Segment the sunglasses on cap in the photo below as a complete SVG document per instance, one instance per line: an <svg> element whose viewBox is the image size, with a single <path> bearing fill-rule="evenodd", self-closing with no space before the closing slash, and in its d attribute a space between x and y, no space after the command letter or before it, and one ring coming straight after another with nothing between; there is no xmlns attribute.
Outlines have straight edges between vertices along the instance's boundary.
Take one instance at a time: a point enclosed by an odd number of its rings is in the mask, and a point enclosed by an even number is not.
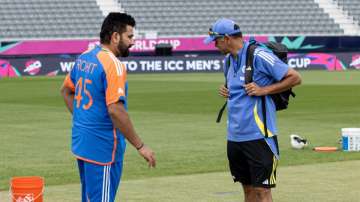
<svg viewBox="0 0 360 202"><path fill-rule="evenodd" d="M233 33L229 34L224 34L216 32L213 31L212 28L209 28L208 34L211 36L215 37L216 38L224 37L225 36L229 36L237 34L241 32L240 29L239 25L235 24L234 25L234 29Z"/></svg>
<svg viewBox="0 0 360 202"><path fill-rule="evenodd" d="M220 38L225 36L228 34L223 34L216 32L212 31L212 28L210 28L208 32L208 35L211 36L215 37L216 38Z"/></svg>

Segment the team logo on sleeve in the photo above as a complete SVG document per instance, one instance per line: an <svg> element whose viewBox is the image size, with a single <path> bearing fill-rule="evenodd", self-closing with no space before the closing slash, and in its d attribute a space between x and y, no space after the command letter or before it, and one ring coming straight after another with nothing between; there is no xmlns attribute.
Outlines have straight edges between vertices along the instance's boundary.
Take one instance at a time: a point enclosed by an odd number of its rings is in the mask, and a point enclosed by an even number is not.
<svg viewBox="0 0 360 202"><path fill-rule="evenodd" d="M24 72L26 72L30 75L37 75L39 73L42 66L41 62L38 60L30 60L25 63L25 67Z"/></svg>

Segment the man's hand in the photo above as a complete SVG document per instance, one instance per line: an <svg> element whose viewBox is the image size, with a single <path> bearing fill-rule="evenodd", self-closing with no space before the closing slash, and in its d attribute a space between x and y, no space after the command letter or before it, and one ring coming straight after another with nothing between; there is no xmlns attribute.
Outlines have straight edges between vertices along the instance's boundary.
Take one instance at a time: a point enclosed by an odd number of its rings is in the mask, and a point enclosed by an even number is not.
<svg viewBox="0 0 360 202"><path fill-rule="evenodd" d="M155 167L156 165L155 153L148 147L145 145L143 145L138 151L141 156L148 162L150 168L151 167Z"/></svg>
<svg viewBox="0 0 360 202"><path fill-rule="evenodd" d="M225 85L221 85L219 88L218 95L219 93L219 96L226 98L230 97L229 96L229 93L228 88L225 87Z"/></svg>
<svg viewBox="0 0 360 202"><path fill-rule="evenodd" d="M267 93L264 88L259 87L256 83L252 82L248 84L245 84L244 86L245 90L248 95L251 96L260 96L267 95Z"/></svg>
<svg viewBox="0 0 360 202"><path fill-rule="evenodd" d="M291 88L297 85L301 84L301 77L299 73L290 67L284 78L280 81L267 86L261 87L259 87L256 83L252 82L252 83L246 84L242 87L244 87L247 94L251 96L262 96L279 93Z"/></svg>
<svg viewBox="0 0 360 202"><path fill-rule="evenodd" d="M138 151L141 156L149 163L149 167L155 167L156 163L154 152L149 148L145 145L143 143L139 136L137 135L123 103L122 102L118 102L116 103L110 104L108 107L108 111L113 123L116 128L119 128L122 133L125 137Z"/></svg>

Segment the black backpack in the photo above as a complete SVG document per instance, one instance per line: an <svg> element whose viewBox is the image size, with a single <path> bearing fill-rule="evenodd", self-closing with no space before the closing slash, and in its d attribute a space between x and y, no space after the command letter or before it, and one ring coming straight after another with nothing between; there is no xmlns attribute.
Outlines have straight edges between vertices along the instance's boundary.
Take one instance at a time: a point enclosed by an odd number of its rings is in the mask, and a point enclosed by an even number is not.
<svg viewBox="0 0 360 202"><path fill-rule="evenodd" d="M253 80L253 66L254 52L256 47L260 46L266 48L270 50L281 60L285 63L287 63L287 56L288 50L286 46L280 43L273 42L269 42L264 44L260 44L255 41L250 41L247 50L246 60L245 77L245 84L251 83ZM278 93L270 95L274 102L277 111L283 110L288 108L289 100L290 95L295 98L295 94L290 87L288 90ZM265 96L261 96L262 102L263 116L265 136L268 137L267 131L266 120L266 113ZM225 62L225 72L224 70L225 78L225 86L227 86L227 76L228 70L230 66L230 61L229 56ZM227 104L227 100L220 110L216 122L219 123L221 119L224 110Z"/></svg>

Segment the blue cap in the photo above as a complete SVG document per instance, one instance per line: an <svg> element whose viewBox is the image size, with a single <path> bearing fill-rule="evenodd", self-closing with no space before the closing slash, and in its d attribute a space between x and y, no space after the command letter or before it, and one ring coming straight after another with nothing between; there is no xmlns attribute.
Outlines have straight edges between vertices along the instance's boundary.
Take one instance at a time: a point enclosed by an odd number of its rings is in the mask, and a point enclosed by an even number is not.
<svg viewBox="0 0 360 202"><path fill-rule="evenodd" d="M217 38L223 36L228 35L228 36L240 33L241 31L239 26L232 20L224 18L221 18L215 22L209 30L209 35L204 41L205 44L208 44L213 41Z"/></svg>

